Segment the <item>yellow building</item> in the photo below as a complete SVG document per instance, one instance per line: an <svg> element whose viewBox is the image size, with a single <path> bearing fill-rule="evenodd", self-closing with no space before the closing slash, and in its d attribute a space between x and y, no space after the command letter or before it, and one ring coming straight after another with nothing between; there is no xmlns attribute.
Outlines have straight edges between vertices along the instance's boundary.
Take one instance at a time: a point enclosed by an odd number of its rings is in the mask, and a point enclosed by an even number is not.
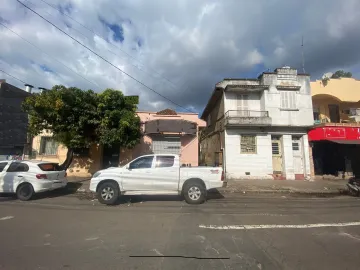
<svg viewBox="0 0 360 270"><path fill-rule="evenodd" d="M339 79L317 80L311 83L312 96L314 113L314 118L315 124L326 123L354 123L359 122L356 116L357 112L360 116L360 111L355 110L360 108L360 81L353 78L341 78Z"/></svg>
<svg viewBox="0 0 360 270"><path fill-rule="evenodd" d="M318 80L311 83L314 117L314 127L309 131L308 135L311 146L311 153L313 157L313 166L315 175L333 175L341 177L356 175L360 172L358 165L360 161L359 157L360 149L358 148L360 143L360 81L353 78L340 78L338 79L332 79Z"/></svg>

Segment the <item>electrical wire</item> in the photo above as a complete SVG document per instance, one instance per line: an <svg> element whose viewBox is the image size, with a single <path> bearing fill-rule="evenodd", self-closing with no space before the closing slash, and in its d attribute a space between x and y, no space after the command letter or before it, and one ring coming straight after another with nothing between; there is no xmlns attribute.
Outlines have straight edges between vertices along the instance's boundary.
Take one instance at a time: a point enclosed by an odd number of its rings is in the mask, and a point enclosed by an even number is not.
<svg viewBox="0 0 360 270"><path fill-rule="evenodd" d="M2 72L7 75L25 84L28 84L26 82L8 73L1 69L0 68L0 72Z"/></svg>
<svg viewBox="0 0 360 270"><path fill-rule="evenodd" d="M23 40L37 49L49 57L50 57L77 75L88 82L98 87L99 87L99 85L87 79L77 72L71 68L54 57L45 52L40 48L31 42L24 38L19 34L14 31L1 22L0 21L0 25L1 25Z"/></svg>
<svg viewBox="0 0 360 270"><path fill-rule="evenodd" d="M40 0L46 4L50 7L56 10L61 14L69 18L73 21L77 23L89 31L96 36L102 39L106 42L111 45L115 48L121 51L129 57L136 61L144 66L146 65L142 63L142 62L124 50L120 48L109 42L99 34L85 25L80 22L53 5L44 0ZM178 86L170 80L160 74L160 73L153 69L149 67L154 73L171 84L177 89L179 89L179 86ZM133 66L138 69L155 78L156 78L149 73L139 67L135 65L130 63ZM112 51L108 49L108 51L118 57L120 57L119 55Z"/></svg>
<svg viewBox="0 0 360 270"><path fill-rule="evenodd" d="M120 71L127 76L158 95L164 99L172 103L178 107L190 112L192 112L192 111L178 104L160 93L155 90L126 72L119 68L115 65L102 56L97 53L93 50L70 35L60 28L44 17L43 16L32 9L25 4L18 0L15 0L18 2L26 8L28 9L50 24L63 33L69 37L77 43L91 52L107 63L115 68Z"/></svg>

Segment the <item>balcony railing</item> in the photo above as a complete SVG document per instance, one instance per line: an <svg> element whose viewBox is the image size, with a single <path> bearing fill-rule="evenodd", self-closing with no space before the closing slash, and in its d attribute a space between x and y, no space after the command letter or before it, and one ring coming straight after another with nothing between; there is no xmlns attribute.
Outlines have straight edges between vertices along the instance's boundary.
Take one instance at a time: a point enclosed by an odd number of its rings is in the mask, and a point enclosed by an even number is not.
<svg viewBox="0 0 360 270"><path fill-rule="evenodd" d="M225 113L225 125L229 126L233 126L242 125L242 126L247 125L262 126L266 126L271 125L271 119L269 115L268 111L264 111L244 110L230 110Z"/></svg>

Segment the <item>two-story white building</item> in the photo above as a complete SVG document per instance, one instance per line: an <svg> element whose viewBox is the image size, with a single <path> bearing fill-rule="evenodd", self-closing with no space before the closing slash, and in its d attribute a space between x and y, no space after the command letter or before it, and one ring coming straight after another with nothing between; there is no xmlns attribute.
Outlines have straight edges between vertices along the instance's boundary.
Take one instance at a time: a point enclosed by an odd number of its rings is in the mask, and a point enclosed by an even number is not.
<svg viewBox="0 0 360 270"><path fill-rule="evenodd" d="M267 179L287 179L292 180L310 178L309 146L307 132L313 124L313 114L310 83L310 76L306 74L298 74L296 70L289 67L277 68L274 72L264 72L256 79L225 79L216 85L201 118L207 121L207 127L202 132L200 146L201 150L200 163L208 165L223 165L227 179L242 179L246 178Z"/></svg>

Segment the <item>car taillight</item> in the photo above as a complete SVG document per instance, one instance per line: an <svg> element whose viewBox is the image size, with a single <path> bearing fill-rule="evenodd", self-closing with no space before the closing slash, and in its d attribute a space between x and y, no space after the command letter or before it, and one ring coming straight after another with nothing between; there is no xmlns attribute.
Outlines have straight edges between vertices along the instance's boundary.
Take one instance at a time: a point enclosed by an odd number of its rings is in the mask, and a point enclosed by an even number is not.
<svg viewBox="0 0 360 270"><path fill-rule="evenodd" d="M45 174L36 174L36 178L39 179L47 179L47 175Z"/></svg>
<svg viewBox="0 0 360 270"><path fill-rule="evenodd" d="M225 178L224 171L222 171L221 180L222 181L224 181Z"/></svg>
<svg viewBox="0 0 360 270"><path fill-rule="evenodd" d="M67 177L67 173L66 171L64 177Z"/></svg>

